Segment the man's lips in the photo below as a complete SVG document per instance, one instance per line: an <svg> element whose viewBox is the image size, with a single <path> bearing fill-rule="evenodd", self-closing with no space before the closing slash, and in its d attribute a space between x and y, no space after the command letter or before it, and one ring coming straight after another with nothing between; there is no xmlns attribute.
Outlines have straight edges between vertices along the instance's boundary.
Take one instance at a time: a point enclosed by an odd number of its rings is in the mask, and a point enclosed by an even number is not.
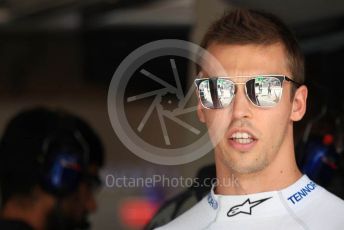
<svg viewBox="0 0 344 230"><path fill-rule="evenodd" d="M243 129L232 129L227 136L228 141L231 147L241 152L245 152L250 150L256 144L258 140L254 134L251 131Z"/></svg>
<svg viewBox="0 0 344 230"><path fill-rule="evenodd" d="M257 140L258 139L255 134L251 131L247 129L246 129L234 128L236 129L232 129L228 132L227 137L228 138L232 138L240 136L241 133L245 139L246 138L248 137L243 134L246 134L251 138L255 140Z"/></svg>
<svg viewBox="0 0 344 230"><path fill-rule="evenodd" d="M248 143L243 143L245 144L240 143L233 139L228 139L228 141L231 147L236 150L240 152L246 152L252 149L257 142L257 140L254 140Z"/></svg>

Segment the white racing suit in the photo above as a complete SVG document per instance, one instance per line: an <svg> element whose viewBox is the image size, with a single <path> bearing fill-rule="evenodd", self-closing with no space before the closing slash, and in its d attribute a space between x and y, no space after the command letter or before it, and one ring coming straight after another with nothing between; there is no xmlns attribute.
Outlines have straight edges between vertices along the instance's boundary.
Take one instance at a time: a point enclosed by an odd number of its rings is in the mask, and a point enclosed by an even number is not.
<svg viewBox="0 0 344 230"><path fill-rule="evenodd" d="M216 195L213 190L199 202L190 209L169 223L156 230L199 230L203 229L220 230L224 229L229 230L233 229L244 230L263 230L267 229L276 230L280 229L291 230L344 230L344 201L329 192L309 179L305 174L296 182L283 190L244 195Z"/></svg>

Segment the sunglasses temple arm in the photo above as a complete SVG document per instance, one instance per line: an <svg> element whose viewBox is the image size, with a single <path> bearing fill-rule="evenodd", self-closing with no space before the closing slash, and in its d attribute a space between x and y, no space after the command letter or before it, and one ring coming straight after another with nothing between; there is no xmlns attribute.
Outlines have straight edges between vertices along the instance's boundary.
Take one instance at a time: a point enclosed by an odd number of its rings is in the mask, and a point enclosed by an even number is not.
<svg viewBox="0 0 344 230"><path fill-rule="evenodd" d="M285 78L286 80L291 82L297 85L297 87L300 87L302 84L295 81L290 78L285 76Z"/></svg>

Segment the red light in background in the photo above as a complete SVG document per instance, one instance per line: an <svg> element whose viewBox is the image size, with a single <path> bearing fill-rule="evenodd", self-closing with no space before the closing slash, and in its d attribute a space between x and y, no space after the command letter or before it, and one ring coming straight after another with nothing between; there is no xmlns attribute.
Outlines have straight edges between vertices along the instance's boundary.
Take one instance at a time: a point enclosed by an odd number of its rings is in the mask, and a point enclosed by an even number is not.
<svg viewBox="0 0 344 230"><path fill-rule="evenodd" d="M153 217L159 206L158 204L149 200L142 198L131 198L122 202L122 203L119 207L119 214L123 224L124 225L133 229L142 229L151 219Z"/></svg>
<svg viewBox="0 0 344 230"><path fill-rule="evenodd" d="M334 141L334 139L333 135L329 134L325 134L327 135L324 135L323 139L323 143L326 145L332 145Z"/></svg>

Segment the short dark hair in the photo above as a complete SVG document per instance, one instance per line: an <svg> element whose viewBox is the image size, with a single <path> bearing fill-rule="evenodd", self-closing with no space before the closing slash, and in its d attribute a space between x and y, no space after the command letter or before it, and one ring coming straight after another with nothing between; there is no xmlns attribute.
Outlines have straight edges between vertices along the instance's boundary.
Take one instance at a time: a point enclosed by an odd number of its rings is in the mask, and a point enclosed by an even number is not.
<svg viewBox="0 0 344 230"><path fill-rule="evenodd" d="M249 44L266 45L271 45L279 42L284 46L287 56L288 66L292 75L291 77L296 81L300 83L304 83L304 58L296 38L292 32L279 18L272 14L261 11L249 9L236 9L225 13L225 14L219 19L212 24L204 36L200 45L205 49L213 43L243 45Z"/></svg>
<svg viewBox="0 0 344 230"><path fill-rule="evenodd" d="M89 158L87 164L94 164L100 167L103 165L103 146L100 139L93 129L89 126L87 122L76 116L61 110L52 110L41 107L38 107L22 111L12 118L5 129L0 142L0 182L2 206L11 198L17 196L28 197L32 194L32 190L35 186L40 185L42 175L42 166L39 157L43 155L43 146L47 138L51 135L62 130L70 131L71 132L76 129L82 134L89 149Z"/></svg>

